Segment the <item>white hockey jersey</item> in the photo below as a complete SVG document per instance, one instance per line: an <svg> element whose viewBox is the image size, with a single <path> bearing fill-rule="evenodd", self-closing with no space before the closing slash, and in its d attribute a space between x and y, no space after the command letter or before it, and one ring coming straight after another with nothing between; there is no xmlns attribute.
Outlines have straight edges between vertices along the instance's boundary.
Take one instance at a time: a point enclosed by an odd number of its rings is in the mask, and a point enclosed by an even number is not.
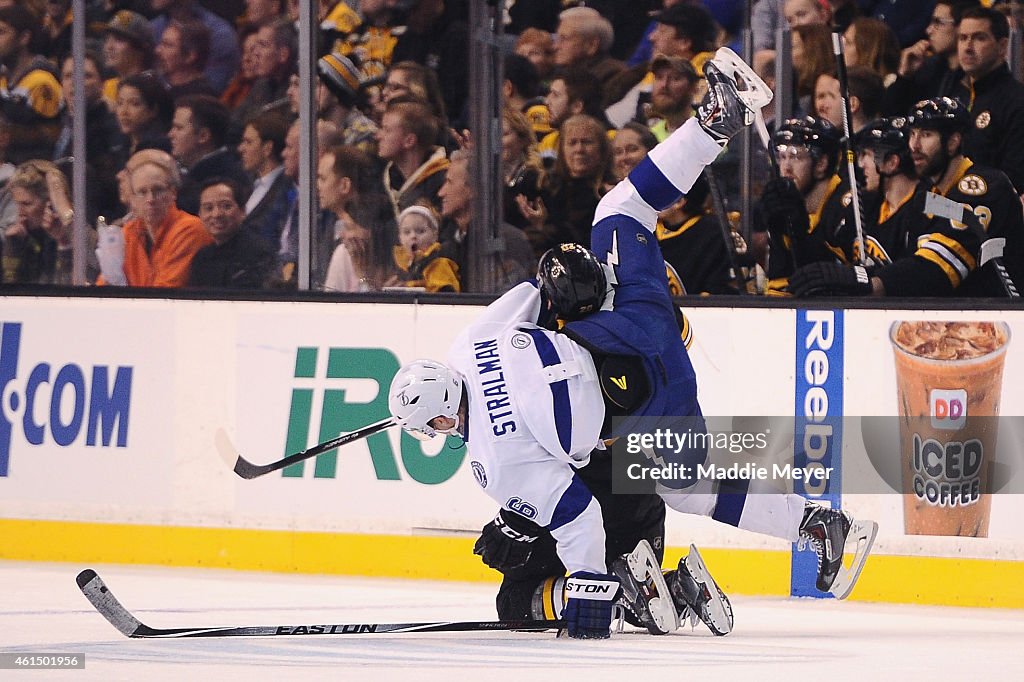
<svg viewBox="0 0 1024 682"><path fill-rule="evenodd" d="M503 507L521 515L548 529L556 541L558 554L570 574L580 570L606 574L604 533L600 506L576 475L576 467L583 467L599 441L605 408L592 355L566 336L536 326L541 304L539 291L533 283L520 284L491 304L454 342L447 363L464 378L469 404L468 419L464 429L473 472L483 490Z"/></svg>

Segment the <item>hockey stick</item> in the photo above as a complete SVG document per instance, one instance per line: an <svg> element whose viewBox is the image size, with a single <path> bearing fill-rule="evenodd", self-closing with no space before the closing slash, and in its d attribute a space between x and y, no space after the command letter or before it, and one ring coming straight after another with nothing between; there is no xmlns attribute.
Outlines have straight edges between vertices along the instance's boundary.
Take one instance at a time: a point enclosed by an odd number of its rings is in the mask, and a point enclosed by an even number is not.
<svg viewBox="0 0 1024 682"><path fill-rule="evenodd" d="M746 295L746 284L738 264L736 249L736 244L732 237L732 229L729 221L724 202L715 174L710 165L704 167L704 173L708 183L713 204L721 234L724 240L729 264L731 278L736 283L739 295Z"/></svg>
<svg viewBox="0 0 1024 682"><path fill-rule="evenodd" d="M938 216L966 224L982 242L981 253L978 262L978 268L991 261L1004 294L1009 298L1020 298L1020 294L1006 267L1002 256L1006 238L989 238L977 215L963 204L951 200L933 192L927 192L923 213Z"/></svg>
<svg viewBox="0 0 1024 682"><path fill-rule="evenodd" d="M321 443L272 463L261 465L254 464L245 459L236 449L224 429L218 429L215 435L215 445L221 456L237 475L248 480L256 478L335 449L351 442L362 439L393 426L395 422L390 418L354 432L342 435Z"/></svg>
<svg viewBox="0 0 1024 682"><path fill-rule="evenodd" d="M397 634L415 632L469 632L521 630L534 631L565 628L565 622L560 620L530 621L468 621L384 624L378 623L317 624L226 627L172 628L168 629L152 628L144 624L121 604L93 569L85 569L77 577L77 584L94 608L120 632L130 638L243 637L364 634Z"/></svg>
<svg viewBox="0 0 1024 682"><path fill-rule="evenodd" d="M833 50L837 64L837 75L842 103L842 115L845 153L851 190L856 235L855 239L856 263L865 265L866 259L863 229L864 217L856 171L852 137L850 101L846 68L843 52L841 34L833 31L832 36Z"/></svg>
<svg viewBox="0 0 1024 682"><path fill-rule="evenodd" d="M776 151L767 128L762 112L759 109L755 114L754 126L758 135L766 149L773 178L777 179L781 177Z"/></svg>

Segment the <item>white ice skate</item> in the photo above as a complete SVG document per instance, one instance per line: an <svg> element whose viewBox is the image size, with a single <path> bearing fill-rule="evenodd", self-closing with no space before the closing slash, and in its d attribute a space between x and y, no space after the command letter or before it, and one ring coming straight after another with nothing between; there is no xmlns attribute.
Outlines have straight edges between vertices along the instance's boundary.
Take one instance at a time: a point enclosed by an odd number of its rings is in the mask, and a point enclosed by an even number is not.
<svg viewBox="0 0 1024 682"><path fill-rule="evenodd" d="M850 566L841 568L832 585L830 592L838 599L845 599L852 591L858 579L872 548L878 529L877 522L866 520L856 520L852 525L846 544L854 543L854 558Z"/></svg>
<svg viewBox="0 0 1024 682"><path fill-rule="evenodd" d="M649 543L642 539L634 551L612 562L612 571L620 580L623 590L623 594L620 600L632 618L626 616L626 620L646 627L653 634L666 634L679 628L679 620L675 605L660 566Z"/></svg>
<svg viewBox="0 0 1024 682"><path fill-rule="evenodd" d="M737 93L741 101L752 113L758 111L772 101L773 93L759 76L733 51L726 47L720 47L711 60L724 74L729 76L737 85Z"/></svg>
<svg viewBox="0 0 1024 682"><path fill-rule="evenodd" d="M818 573L816 584L818 590L832 593L837 599L844 599L851 593L870 553L878 528L877 522L867 520L855 520L847 511L831 509L808 501L805 506L804 515L800 528L800 538L796 548L800 549L809 544L818 556ZM844 565L843 556L852 541L854 558L849 567Z"/></svg>
<svg viewBox="0 0 1024 682"><path fill-rule="evenodd" d="M707 568L695 545L691 544L689 554L680 560L677 571L671 578L676 604L680 609L683 618L688 618L692 627L699 621L704 622L714 635L723 636L731 632L734 624L734 618L730 600L719 587Z"/></svg>

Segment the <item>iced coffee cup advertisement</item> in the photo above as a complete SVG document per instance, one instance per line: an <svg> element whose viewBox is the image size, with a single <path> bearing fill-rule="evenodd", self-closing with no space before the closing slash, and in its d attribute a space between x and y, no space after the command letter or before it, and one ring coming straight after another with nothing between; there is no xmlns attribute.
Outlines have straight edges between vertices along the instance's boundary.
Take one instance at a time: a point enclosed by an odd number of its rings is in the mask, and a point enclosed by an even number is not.
<svg viewBox="0 0 1024 682"><path fill-rule="evenodd" d="M909 537L950 536L1004 540L1024 538L1018 522L1024 510L1024 367L1020 345L1024 327L1020 315L997 311L960 312L938 311L856 311L857 325L846 325L845 344L844 416L847 424L859 422L859 428L848 428L844 455L848 455L844 493L856 497L874 472L890 490L872 498L871 506L890 535L902 533ZM871 471L857 470L856 459L865 454Z"/></svg>

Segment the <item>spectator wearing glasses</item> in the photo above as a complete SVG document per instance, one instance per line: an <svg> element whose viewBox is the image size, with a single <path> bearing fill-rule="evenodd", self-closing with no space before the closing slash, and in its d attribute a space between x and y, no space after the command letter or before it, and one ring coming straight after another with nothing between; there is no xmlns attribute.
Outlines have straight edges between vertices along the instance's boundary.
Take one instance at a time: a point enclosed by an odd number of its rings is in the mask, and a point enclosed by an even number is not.
<svg viewBox="0 0 1024 682"><path fill-rule="evenodd" d="M198 217L182 211L175 206L180 179L177 163L168 153L144 149L145 161L133 165L129 159L128 187L133 218L123 225L124 245L123 276L127 286L142 287L182 287L187 284L193 258L200 249L214 241ZM107 284L109 275L106 271L96 284Z"/></svg>
<svg viewBox="0 0 1024 682"><path fill-rule="evenodd" d="M925 31L927 37L902 50L897 79L889 88L890 97L898 104L900 113L906 113L915 102L949 93L962 75L959 70L959 59L957 47L957 34L962 15L966 10L978 6L977 0L938 0L933 10Z"/></svg>
<svg viewBox="0 0 1024 682"><path fill-rule="evenodd" d="M172 99L187 95L216 95L215 91L204 72L210 54L210 32L201 22L190 20L188 21L172 21L165 30L156 49L158 71L168 85Z"/></svg>
<svg viewBox="0 0 1024 682"><path fill-rule="evenodd" d="M240 52L237 34L234 28L225 20L194 0L151 0L152 11L158 13L151 23L156 43L160 42L164 32L173 20L180 21L196 20L205 25L210 35L210 55L204 71L216 95L221 93L239 68Z"/></svg>

